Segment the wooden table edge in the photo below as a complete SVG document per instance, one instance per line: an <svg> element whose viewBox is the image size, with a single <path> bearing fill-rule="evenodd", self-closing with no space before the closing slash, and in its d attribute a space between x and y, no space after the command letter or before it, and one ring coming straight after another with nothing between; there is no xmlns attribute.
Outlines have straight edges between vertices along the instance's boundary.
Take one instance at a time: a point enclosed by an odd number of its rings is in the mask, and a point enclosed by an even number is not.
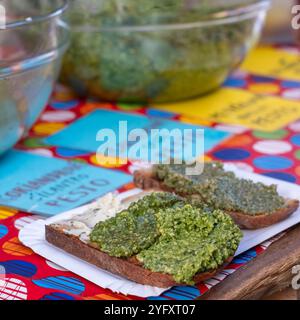
<svg viewBox="0 0 300 320"><path fill-rule="evenodd" d="M241 300L246 299L255 300L282 290L290 286L295 275L292 272L292 268L296 265L300 265L300 224L286 231L285 235L275 242L264 252L236 271L219 284L212 288L205 294L198 299L203 300Z"/></svg>

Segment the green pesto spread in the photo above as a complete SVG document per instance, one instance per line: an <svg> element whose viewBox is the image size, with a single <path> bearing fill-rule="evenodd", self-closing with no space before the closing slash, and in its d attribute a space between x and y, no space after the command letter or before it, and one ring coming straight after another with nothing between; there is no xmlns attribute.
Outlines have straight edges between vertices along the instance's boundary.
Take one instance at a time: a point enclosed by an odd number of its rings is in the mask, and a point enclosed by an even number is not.
<svg viewBox="0 0 300 320"><path fill-rule="evenodd" d="M68 11L68 20L71 26L71 46L64 59L61 80L75 87L77 93L84 95L93 95L105 100L132 102L159 102L174 101L194 97L217 88L234 68L238 66L243 59L253 36L254 19L250 18L206 27L196 27L185 29L160 29L160 25L171 25L209 20L213 14L237 7L237 1L228 1L141 0L111 0L107 1L91 0L73 0ZM140 27L147 26L158 26L150 31L129 31L122 29L130 26ZM250 4L245 0L239 0L239 5ZM107 28L116 28L108 31Z"/></svg>
<svg viewBox="0 0 300 320"><path fill-rule="evenodd" d="M159 240L152 246L146 250L144 250L137 255L138 260L142 262L146 268L156 272L171 274L178 283L193 284L193 277L198 273L216 269L223 264L231 256L233 256L239 244L241 237L241 232L229 216L220 211L215 211L211 213L203 213L200 209L194 208L190 205L187 205L182 208L175 208L160 210L157 214L159 229L161 235Z"/></svg>
<svg viewBox="0 0 300 320"><path fill-rule="evenodd" d="M113 218L97 224L90 235L90 240L98 245L101 250L112 256L127 258L134 255L148 269L154 272L159 272L172 275L176 281L180 283L193 284L193 277L198 273L215 269L223 264L236 251L242 236L241 232L229 216L219 210L208 212L204 211L200 208L195 208L178 197L168 193L154 193L134 203L126 210L119 213Z"/></svg>
<svg viewBox="0 0 300 320"><path fill-rule="evenodd" d="M153 193L130 205L128 209L119 213L113 218L97 224L90 235L90 240L98 244L104 252L117 257L129 257L152 245L155 242L159 235L155 214L160 209L184 205L184 201L172 194L166 193Z"/></svg>
<svg viewBox="0 0 300 320"><path fill-rule="evenodd" d="M226 172L221 163L215 162L210 163L206 163L202 174L193 176L186 176L185 172L187 165L158 165L154 167L155 173L158 179L164 183L168 187L180 194L184 195L195 205L199 204L203 207L203 202L207 204L211 208L229 211L236 211L251 215L256 215L269 213L270 214L285 206L284 198L278 194L276 185L267 186L261 183L254 183L253 181L237 178L233 172Z"/></svg>
<svg viewBox="0 0 300 320"><path fill-rule="evenodd" d="M202 174L198 175L186 176L185 172L189 165L176 164L166 165L163 164L154 166L154 170L155 174L159 180L163 181L165 185L171 189L173 189L177 192L186 195L195 193L195 185L198 185L208 180L215 179L213 178L226 176L229 177L234 177L234 174L231 172L226 172L223 167L222 163L218 162L209 162L205 164Z"/></svg>

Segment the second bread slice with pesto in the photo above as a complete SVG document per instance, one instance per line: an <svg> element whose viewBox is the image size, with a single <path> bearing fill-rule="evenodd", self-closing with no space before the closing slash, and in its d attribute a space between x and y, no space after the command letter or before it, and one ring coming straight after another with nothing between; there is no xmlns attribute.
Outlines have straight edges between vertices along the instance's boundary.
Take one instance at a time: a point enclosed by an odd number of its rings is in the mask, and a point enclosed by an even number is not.
<svg viewBox="0 0 300 320"><path fill-rule="evenodd" d="M233 172L225 171L222 164L217 162L205 163L203 174L196 176L189 176L185 175L185 170L188 165L158 165L154 166L149 170L144 170L136 171L134 175L135 185L144 189L154 188L171 191L186 198L190 202L195 205L203 206L204 204L214 209L220 209L226 211L240 227L248 229L256 229L268 226L283 220L296 211L299 205L299 200L285 199L278 194L276 185L267 186L261 183L255 183L249 180L237 178Z"/></svg>

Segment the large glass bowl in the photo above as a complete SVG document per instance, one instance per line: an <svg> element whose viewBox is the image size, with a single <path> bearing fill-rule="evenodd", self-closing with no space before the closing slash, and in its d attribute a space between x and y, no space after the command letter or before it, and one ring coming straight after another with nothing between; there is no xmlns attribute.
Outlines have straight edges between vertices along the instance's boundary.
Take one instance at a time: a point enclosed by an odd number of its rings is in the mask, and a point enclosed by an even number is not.
<svg viewBox="0 0 300 320"><path fill-rule="evenodd" d="M269 0L130 0L71 0L68 17L71 27L71 46L64 60L62 75L62 80L72 86L79 94L96 96L104 100L131 102L158 102L175 101L199 96L219 87L233 69L239 66L249 50L258 39L269 4Z"/></svg>
<svg viewBox="0 0 300 320"><path fill-rule="evenodd" d="M5 0L1 2L0 33L0 154L11 148L26 132L32 126L47 103L60 70L62 58L69 42L68 29L60 18L67 5L65 0Z"/></svg>

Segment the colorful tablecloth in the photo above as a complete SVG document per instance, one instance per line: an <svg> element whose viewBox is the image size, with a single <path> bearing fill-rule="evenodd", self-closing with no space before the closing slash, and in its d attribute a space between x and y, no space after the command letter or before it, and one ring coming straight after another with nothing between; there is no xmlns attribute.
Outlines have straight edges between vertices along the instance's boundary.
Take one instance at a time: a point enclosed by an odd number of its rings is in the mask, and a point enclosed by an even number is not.
<svg viewBox="0 0 300 320"><path fill-rule="evenodd" d="M67 299L71 300L94 299L114 300L123 299L139 299L136 297L126 296L103 289L33 253L31 249L25 247L18 241L18 232L25 225L40 217L27 214L6 208L0 208L0 281L2 285L0 289L0 299L24 299L58 300ZM234 136L208 153L206 157L234 163L244 170L252 171L276 178L296 183L300 183L300 121L292 123L286 127L274 132L253 131L242 127L197 120L198 124L217 128L234 133ZM98 165L95 154L75 150L46 146L41 139L60 130L77 119L96 109L101 108L141 113L146 115L178 120L185 122L195 123L195 119L169 112L160 111L156 109L124 104L111 104L103 103L93 100L78 100L72 91L59 85L56 90L50 103L28 135L16 148L25 150L42 155L80 161L94 165ZM226 82L225 86L240 88L255 93L274 95L296 100L300 99L300 82L286 81L250 75L244 72L238 72ZM220 278L211 280L196 287L175 287L158 297L148 298L165 300L184 299L194 299L205 293L209 288L265 250L270 243L266 243L236 258L224 271ZM109 165L115 169L131 173L140 166L139 162L132 161L125 165ZM121 191L133 188L131 184L124 187Z"/></svg>

